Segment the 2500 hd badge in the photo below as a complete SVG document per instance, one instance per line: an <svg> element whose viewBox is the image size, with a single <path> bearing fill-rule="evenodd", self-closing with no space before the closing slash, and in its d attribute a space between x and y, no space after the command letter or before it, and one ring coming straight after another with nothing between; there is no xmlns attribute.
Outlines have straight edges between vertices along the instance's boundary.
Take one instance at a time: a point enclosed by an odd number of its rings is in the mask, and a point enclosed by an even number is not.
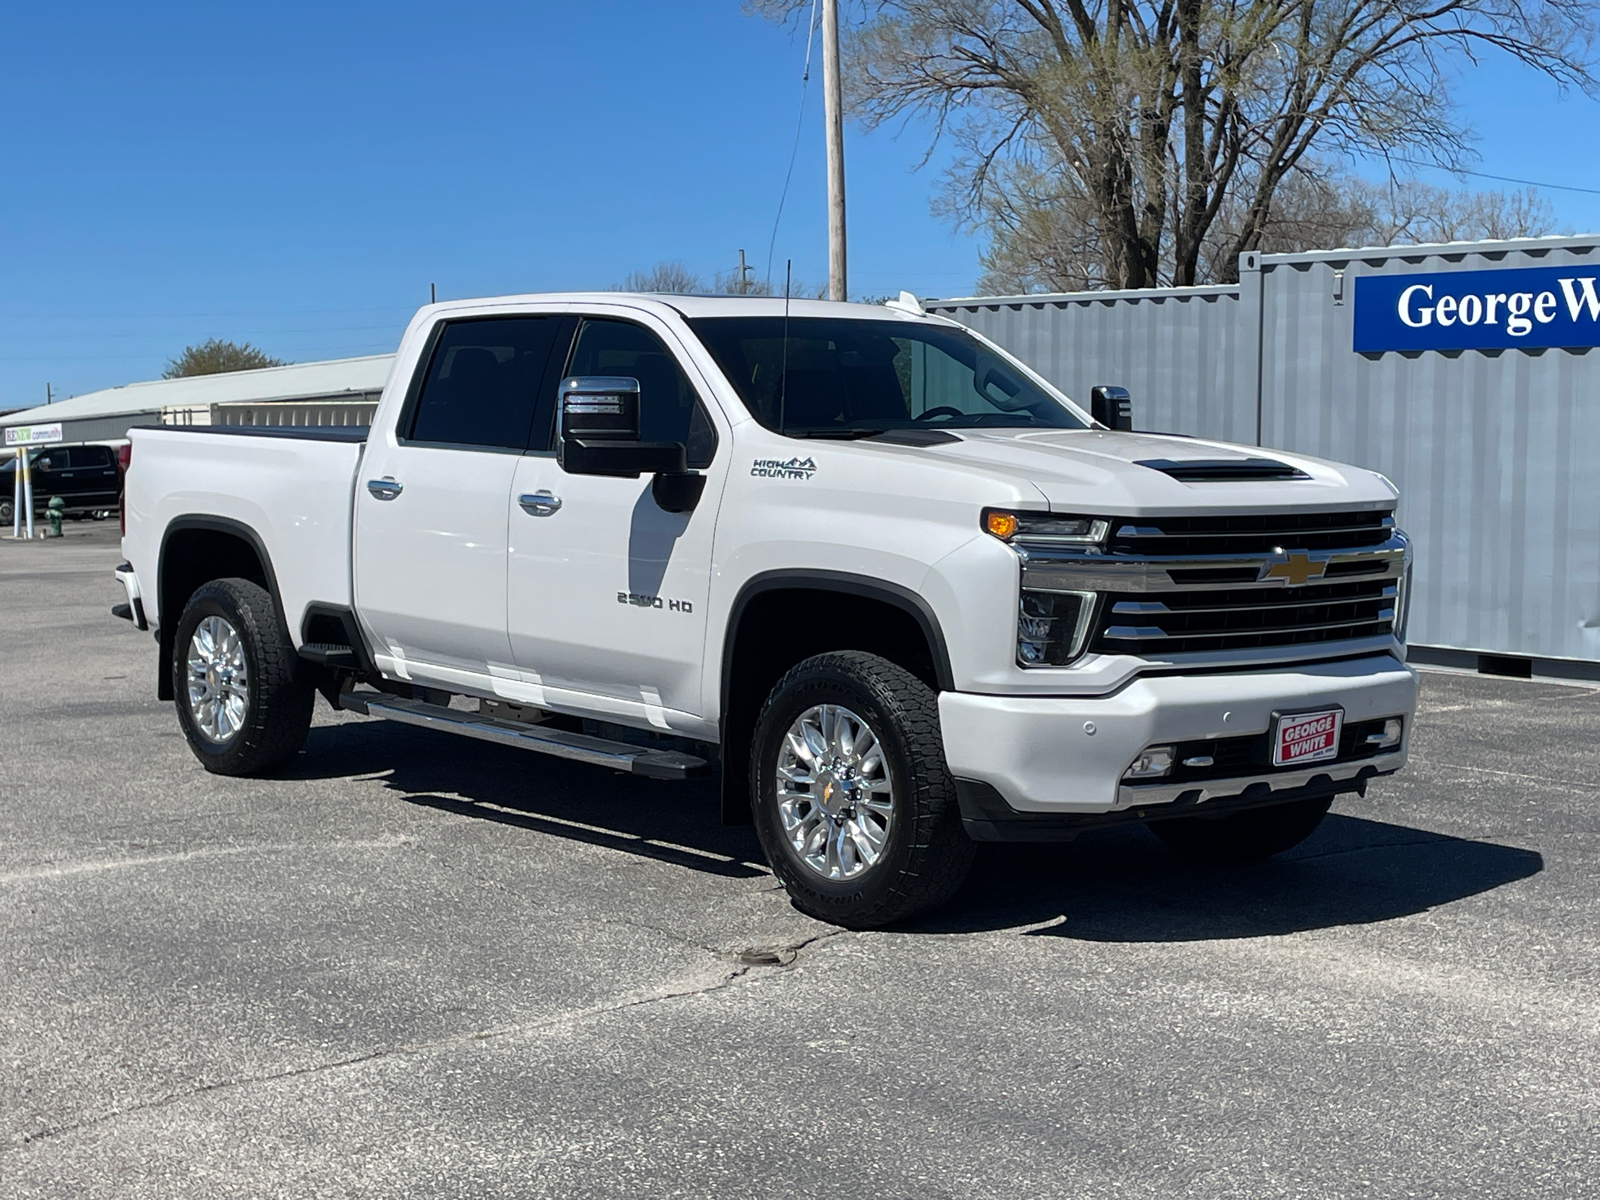
<svg viewBox="0 0 1600 1200"><path fill-rule="evenodd" d="M618 603L644 608L664 609L677 612L692 613L692 602L688 600L666 599L656 595L638 594L618 591L617 596Z"/></svg>

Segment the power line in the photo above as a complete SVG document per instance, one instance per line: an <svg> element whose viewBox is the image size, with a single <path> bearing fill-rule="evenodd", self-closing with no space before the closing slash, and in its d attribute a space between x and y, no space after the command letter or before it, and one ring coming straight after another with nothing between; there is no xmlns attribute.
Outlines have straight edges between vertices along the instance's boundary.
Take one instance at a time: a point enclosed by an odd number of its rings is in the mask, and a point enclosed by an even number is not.
<svg viewBox="0 0 1600 1200"><path fill-rule="evenodd" d="M817 0L812 0L808 29L805 60L796 130L792 150L769 245L769 252L766 268L766 282L770 292L772 264L776 238L792 176L802 135L812 47L814 41L817 12Z"/></svg>
<svg viewBox="0 0 1600 1200"><path fill-rule="evenodd" d="M1445 167L1438 164L1394 156L1385 156L1391 161L1428 169L1435 169L1457 175L1464 175L1544 189L1566 191L1600 196L1600 188L1589 188L1572 185L1555 184L1510 177L1460 168Z"/></svg>

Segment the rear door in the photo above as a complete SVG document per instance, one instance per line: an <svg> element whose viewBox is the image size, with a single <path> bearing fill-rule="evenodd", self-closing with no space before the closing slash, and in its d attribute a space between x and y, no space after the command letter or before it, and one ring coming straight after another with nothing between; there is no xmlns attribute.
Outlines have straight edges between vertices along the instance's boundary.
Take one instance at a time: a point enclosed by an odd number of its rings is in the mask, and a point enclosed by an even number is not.
<svg viewBox="0 0 1600 1200"><path fill-rule="evenodd" d="M527 448L534 411L551 352L565 319L558 313L450 320L437 328L395 427L375 434L365 453L355 499L354 593L381 667L403 678L483 690L496 670L508 671L512 662L506 623L507 502L517 465Z"/></svg>
<svg viewBox="0 0 1600 1200"><path fill-rule="evenodd" d="M83 504L109 508L116 506L120 489L119 472L112 449L105 446L89 445L69 448L69 466L75 478L75 493Z"/></svg>
<svg viewBox="0 0 1600 1200"><path fill-rule="evenodd" d="M510 507L509 623L513 653L525 680L537 688L529 701L579 706L657 728L671 727L673 711L695 715L703 711L700 686L713 532L727 464L708 403L692 380L698 373L672 349L672 332L648 322L595 315L583 317L564 368L551 376L586 375L630 376L639 380L642 438L684 442L689 468L707 475L703 495L692 513L666 513L652 497L652 475L635 479L565 474L553 456L553 418L538 430L539 448L520 461Z"/></svg>

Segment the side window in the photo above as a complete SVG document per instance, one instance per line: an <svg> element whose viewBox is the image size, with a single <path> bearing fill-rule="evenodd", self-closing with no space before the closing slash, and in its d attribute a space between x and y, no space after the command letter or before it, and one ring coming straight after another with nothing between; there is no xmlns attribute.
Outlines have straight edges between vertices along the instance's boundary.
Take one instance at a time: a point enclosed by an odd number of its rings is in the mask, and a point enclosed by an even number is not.
<svg viewBox="0 0 1600 1200"><path fill-rule="evenodd" d="M716 431L687 378L668 348L649 330L626 321L590 317L582 322L565 375L609 375L634 377L640 383L641 438L646 441L679 441L687 446L686 463L691 468L701 469L710 465L716 450Z"/></svg>
<svg viewBox="0 0 1600 1200"><path fill-rule="evenodd" d="M524 451L527 446L539 387L561 319L552 315L458 321L448 324L437 341L407 434L409 441Z"/></svg>
<svg viewBox="0 0 1600 1200"><path fill-rule="evenodd" d="M101 446L74 447L70 452L70 460L74 469L102 469L110 467L113 462L110 448Z"/></svg>

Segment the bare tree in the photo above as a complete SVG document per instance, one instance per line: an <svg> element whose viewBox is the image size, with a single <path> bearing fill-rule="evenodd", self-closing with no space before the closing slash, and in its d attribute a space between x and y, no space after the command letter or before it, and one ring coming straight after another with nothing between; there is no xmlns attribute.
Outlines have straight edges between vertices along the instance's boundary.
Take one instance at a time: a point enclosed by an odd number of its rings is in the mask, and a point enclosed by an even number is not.
<svg viewBox="0 0 1600 1200"><path fill-rule="evenodd" d="M612 290L634 292L677 294L703 294L707 290L704 281L681 261L662 261L647 271L631 271L620 284L614 286Z"/></svg>
<svg viewBox="0 0 1600 1200"><path fill-rule="evenodd" d="M1466 152L1447 86L1459 65L1497 50L1565 85L1595 91L1590 65L1596 0L1062 0L857 0L847 52L854 113L868 128L911 115L932 118L936 138L951 137L961 152L945 193L945 209L958 219L982 223L1010 206L1013 223L1034 221L1026 189L1051 197L1073 217L1053 235L1098 254L1100 279L1116 288L1195 283L1208 259L1221 278L1232 278L1239 252L1263 247L1274 224L1274 207L1297 172L1315 177L1314 162L1356 155L1403 155L1459 167ZM794 10L801 0L747 0L747 6L778 18ZM997 201L991 193L1009 187L1025 189Z"/></svg>
<svg viewBox="0 0 1600 1200"><path fill-rule="evenodd" d="M1406 179L1380 184L1308 166L1291 173L1279 186L1255 248L1273 254L1322 249L1537 236L1551 232L1555 221L1550 204L1530 188L1516 193L1453 191ZM1017 172L1013 166L1003 185L989 188L980 219L989 241L980 258L979 292L993 294L1091 290L1115 285L1105 277L1093 213L1083 194L1052 188L1052 178ZM1197 273L1200 283L1231 278L1236 270L1240 226L1249 217L1246 199L1233 198L1222 206L1203 244ZM1162 279L1171 279L1173 265L1166 259L1159 265Z"/></svg>
<svg viewBox="0 0 1600 1200"><path fill-rule="evenodd" d="M284 365L283 360L272 357L247 342L241 344L212 337L202 344L187 346L177 359L169 359L161 378L170 379L256 369Z"/></svg>

